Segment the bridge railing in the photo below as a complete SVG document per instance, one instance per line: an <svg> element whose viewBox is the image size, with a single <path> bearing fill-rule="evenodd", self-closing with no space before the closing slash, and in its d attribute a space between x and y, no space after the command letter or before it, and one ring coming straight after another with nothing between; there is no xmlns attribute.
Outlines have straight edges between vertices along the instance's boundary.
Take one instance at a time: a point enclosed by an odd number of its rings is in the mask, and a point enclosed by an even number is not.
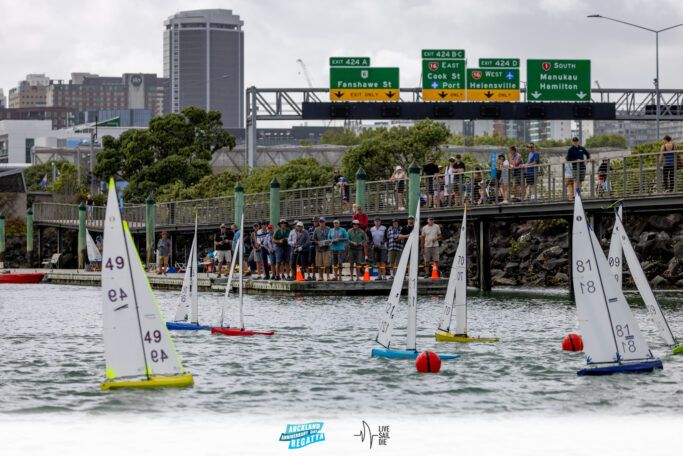
<svg viewBox="0 0 683 456"><path fill-rule="evenodd" d="M629 155L611 158L606 172L600 167L602 160L586 160L582 162L541 163L532 175L526 166L518 175L513 169L503 169L493 173L488 167L450 175L420 176L420 196L423 206L431 211L461 205L464 201L471 205L516 204L530 202L556 202L568 200L576 182L580 182L582 196L589 199L607 197L616 198L662 194L666 192L683 192L683 169L676 160L660 162L660 153ZM330 186L285 190L280 192L280 216L290 221L297 219L307 222L318 216L334 217L344 215L355 200L356 186L350 183L348 187L349 202L344 203L339 187ZM155 204L156 225L161 226L192 226L196 213L201 225L227 223L234 220L235 206L234 196L212 198ZM404 213L408 203L409 184L407 180L384 180L367 182L364 212L371 214ZM78 205L39 202L33 206L35 222L57 223L76 226L78 222ZM270 193L245 194L245 222L251 222L270 219ZM124 205L124 215L129 224L145 224L145 205ZM106 207L95 207L88 212L87 227L102 230Z"/></svg>

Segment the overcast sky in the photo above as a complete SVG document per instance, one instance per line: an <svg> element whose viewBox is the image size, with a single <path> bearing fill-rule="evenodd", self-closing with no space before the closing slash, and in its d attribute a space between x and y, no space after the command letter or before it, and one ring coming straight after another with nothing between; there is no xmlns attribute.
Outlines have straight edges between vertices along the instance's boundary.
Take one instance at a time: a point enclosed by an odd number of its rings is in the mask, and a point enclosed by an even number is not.
<svg viewBox="0 0 683 456"><path fill-rule="evenodd" d="M472 67L481 57L550 58L584 58L592 60L592 80L598 80L603 88L652 87L655 70L655 34L605 20L585 18L587 14L599 13L651 28L663 28L683 22L683 0L384 0L286 0L235 0L231 1L133 0L0 0L0 86L6 93L29 73L45 73L52 79L69 79L70 72L89 72L116 77L125 72L147 72L162 75L162 23L169 16L180 10L211 8L232 9L245 22L245 83L261 87L306 87L306 82L296 61L301 57L308 67L314 86L325 87L329 84L329 56L371 56L373 66L399 66L402 87L416 87L420 80L420 49L465 49ZM660 35L660 68L662 89L683 86L683 31L683 26ZM525 80L524 63L521 78Z"/></svg>

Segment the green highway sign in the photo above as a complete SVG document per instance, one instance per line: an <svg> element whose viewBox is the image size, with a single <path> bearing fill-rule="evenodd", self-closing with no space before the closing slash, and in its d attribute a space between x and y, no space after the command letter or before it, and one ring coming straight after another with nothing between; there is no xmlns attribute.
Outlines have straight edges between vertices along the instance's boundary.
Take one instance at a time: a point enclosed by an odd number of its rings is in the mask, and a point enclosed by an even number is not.
<svg viewBox="0 0 683 456"><path fill-rule="evenodd" d="M465 100L465 60L424 59L422 62L423 100L430 101L444 101Z"/></svg>
<svg viewBox="0 0 683 456"><path fill-rule="evenodd" d="M512 58L479 58L479 66L482 68L519 68L520 64L520 60Z"/></svg>
<svg viewBox="0 0 683 456"><path fill-rule="evenodd" d="M393 101L399 99L399 68L393 67L330 67L330 99L334 101L360 100L367 101Z"/></svg>
<svg viewBox="0 0 683 456"><path fill-rule="evenodd" d="M330 67L370 67L370 57L330 57Z"/></svg>
<svg viewBox="0 0 683 456"><path fill-rule="evenodd" d="M474 101L518 101L520 97L519 69L485 69L467 68L467 99Z"/></svg>
<svg viewBox="0 0 683 456"><path fill-rule="evenodd" d="M444 50L422 50L422 59L436 59L434 58L443 59L465 59L465 50L460 50L446 49Z"/></svg>
<svg viewBox="0 0 683 456"><path fill-rule="evenodd" d="M591 101L591 83L590 60L565 60L545 59L543 60L527 60L527 100L532 101Z"/></svg>

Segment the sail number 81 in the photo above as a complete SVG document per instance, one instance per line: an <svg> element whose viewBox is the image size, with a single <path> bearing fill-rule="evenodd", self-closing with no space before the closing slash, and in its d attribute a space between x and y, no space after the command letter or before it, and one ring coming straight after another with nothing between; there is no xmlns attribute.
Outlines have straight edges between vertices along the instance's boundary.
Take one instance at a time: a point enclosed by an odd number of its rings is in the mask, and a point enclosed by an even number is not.
<svg viewBox="0 0 683 456"><path fill-rule="evenodd" d="M589 293L595 293L596 289L594 281L588 281L587 283L579 282L580 283L581 291L582 294Z"/></svg>

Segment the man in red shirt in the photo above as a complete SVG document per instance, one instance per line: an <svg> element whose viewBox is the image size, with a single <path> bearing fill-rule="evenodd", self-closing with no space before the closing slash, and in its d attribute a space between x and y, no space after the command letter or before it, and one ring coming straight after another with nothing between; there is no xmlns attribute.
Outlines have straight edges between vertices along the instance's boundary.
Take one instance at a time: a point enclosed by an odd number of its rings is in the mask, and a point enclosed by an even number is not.
<svg viewBox="0 0 683 456"><path fill-rule="evenodd" d="M366 231L367 231L368 225L368 215L364 213L363 214L363 209L359 204L357 207L357 211L352 217L352 221L357 220L358 220L359 224L361 230Z"/></svg>

